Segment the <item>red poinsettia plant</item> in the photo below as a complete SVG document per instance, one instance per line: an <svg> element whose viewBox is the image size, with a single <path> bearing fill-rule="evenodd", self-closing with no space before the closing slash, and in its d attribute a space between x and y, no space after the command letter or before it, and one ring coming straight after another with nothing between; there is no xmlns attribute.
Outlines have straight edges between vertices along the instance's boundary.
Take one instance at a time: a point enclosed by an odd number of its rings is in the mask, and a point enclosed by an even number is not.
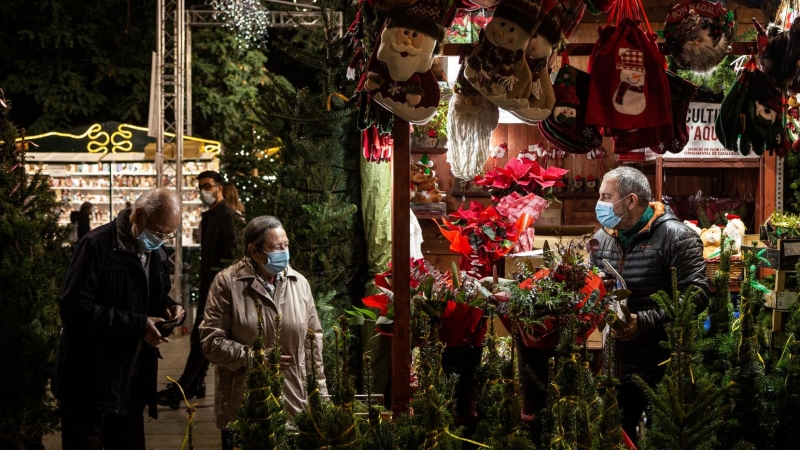
<svg viewBox="0 0 800 450"><path fill-rule="evenodd" d="M495 168L483 175L475 176L474 184L489 188L494 202L498 202L500 198L515 192L522 195L533 194L544 196L549 195L553 187L563 187L562 177L568 170L554 166L543 168L533 159L516 157L508 161L504 167Z"/></svg>
<svg viewBox="0 0 800 450"><path fill-rule="evenodd" d="M481 345L487 329L484 306L492 293L483 287L477 279L456 272L441 272L431 264L422 260L413 260L411 264L410 279L412 315L415 323L421 314L430 317L431 323L437 327L439 339L448 346ZM391 270L375 275L375 284L382 292L363 298L362 302L365 307L377 309L379 316L372 311L360 308L348 311L360 325L366 317L375 321L377 333L392 336L380 326L394 323L393 294L391 286Z"/></svg>
<svg viewBox="0 0 800 450"><path fill-rule="evenodd" d="M442 219L442 223L439 227L442 233L451 243L450 249L461 255L459 266L462 270L470 272L474 271L481 276L489 276L494 265L513 248L521 233L532 224L533 220L529 214L523 212L514 222L499 212L495 206L484 207L481 203L471 202L469 209L464 209L462 205L457 212L449 215L447 219Z"/></svg>

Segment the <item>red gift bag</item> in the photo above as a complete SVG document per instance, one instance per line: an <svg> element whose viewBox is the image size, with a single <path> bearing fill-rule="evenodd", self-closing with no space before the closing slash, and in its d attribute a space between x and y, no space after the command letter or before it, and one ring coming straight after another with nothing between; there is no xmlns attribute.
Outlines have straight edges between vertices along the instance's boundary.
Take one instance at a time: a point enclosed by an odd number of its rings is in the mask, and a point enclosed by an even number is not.
<svg viewBox="0 0 800 450"><path fill-rule="evenodd" d="M600 36L589 59L589 69L591 80L588 102L592 107L587 110L586 124L619 130L631 130L657 127L672 123L669 85L665 73L666 62L656 43L656 36L651 29L640 0L619 0L610 13L607 25L600 29Z"/></svg>

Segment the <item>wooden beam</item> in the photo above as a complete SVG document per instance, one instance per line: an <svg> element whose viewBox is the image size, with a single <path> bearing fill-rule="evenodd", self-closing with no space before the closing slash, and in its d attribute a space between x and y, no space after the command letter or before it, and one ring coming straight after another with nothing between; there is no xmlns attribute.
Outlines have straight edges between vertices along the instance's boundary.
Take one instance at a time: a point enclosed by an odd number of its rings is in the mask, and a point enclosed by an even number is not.
<svg viewBox="0 0 800 450"><path fill-rule="evenodd" d="M392 409L395 415L408 413L410 398L410 366L411 362L410 309L410 209L409 170L410 154L409 135L409 123L395 114L393 129L394 150L392 157L392 282L394 313L392 348Z"/></svg>

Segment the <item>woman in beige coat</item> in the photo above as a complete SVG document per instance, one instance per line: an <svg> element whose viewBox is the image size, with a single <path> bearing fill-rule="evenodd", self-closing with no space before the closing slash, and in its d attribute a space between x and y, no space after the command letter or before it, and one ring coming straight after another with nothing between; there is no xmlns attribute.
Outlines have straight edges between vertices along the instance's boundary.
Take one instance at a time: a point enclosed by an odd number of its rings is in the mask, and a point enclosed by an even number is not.
<svg viewBox="0 0 800 450"><path fill-rule="evenodd" d="M248 223L243 233L246 256L216 276L209 292L203 322L200 326L201 340L204 352L209 361L215 365L215 423L222 431L223 449L232 448L230 431L226 430L227 424L235 419L243 398L248 352L257 334L256 304L262 304L265 343L268 348L272 345L276 315L281 315L280 343L282 356L281 368L284 378L283 396L287 412L291 418L304 407L307 399L304 384L307 370L316 370L321 394L327 394L322 358L322 331L310 287L305 277L289 266L288 238L280 222L272 216L261 216ZM316 367L311 368L311 346L307 338L307 330L313 330L316 339L315 354Z"/></svg>

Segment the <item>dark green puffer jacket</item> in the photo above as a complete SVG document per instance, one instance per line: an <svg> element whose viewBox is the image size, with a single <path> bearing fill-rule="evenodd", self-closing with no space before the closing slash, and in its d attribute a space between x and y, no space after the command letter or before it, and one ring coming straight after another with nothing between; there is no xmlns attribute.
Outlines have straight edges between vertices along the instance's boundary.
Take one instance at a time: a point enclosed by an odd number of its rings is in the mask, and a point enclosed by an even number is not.
<svg viewBox="0 0 800 450"><path fill-rule="evenodd" d="M600 243L599 250L592 255L592 263L602 269L602 260L606 259L621 274L632 293L627 304L631 312L637 315L639 335L636 339L626 342L618 341L618 355L623 383L631 381L631 375L638 374L651 383L658 381L664 373L664 366L658 366L669 357L669 350L662 347L658 342L666 340L664 312L649 296L661 290L671 295L671 267L677 268L678 288L682 294L690 285L699 288L702 292L696 297L698 313L706 308L709 292L708 280L705 273L706 265L703 255L703 245L698 234L682 223L667 206L659 202L653 202L649 205L654 209L653 219L630 241L627 248L623 249L616 230L601 229L594 236Z"/></svg>

